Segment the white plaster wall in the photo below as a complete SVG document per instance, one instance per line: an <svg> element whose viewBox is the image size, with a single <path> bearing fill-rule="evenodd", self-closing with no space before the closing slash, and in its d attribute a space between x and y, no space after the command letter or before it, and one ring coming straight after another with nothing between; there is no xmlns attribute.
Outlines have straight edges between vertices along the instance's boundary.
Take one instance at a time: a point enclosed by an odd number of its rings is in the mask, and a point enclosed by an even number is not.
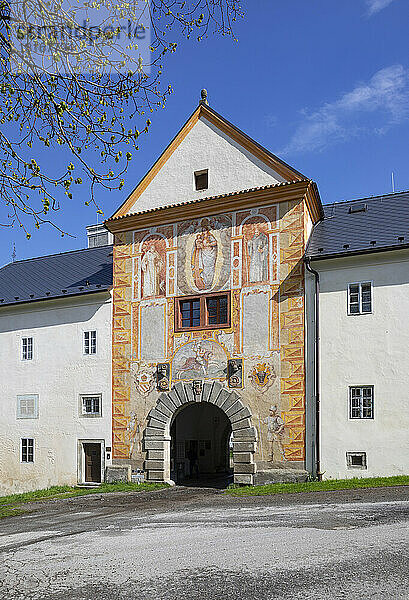
<svg viewBox="0 0 409 600"><path fill-rule="evenodd" d="M112 446L111 439L111 299L109 293L98 293L76 298L45 301L0 309L0 380L2 384L0 407L0 495L50 487L54 485L77 483L78 462L77 458L78 440L103 440L105 446ZM39 394L39 419L16 419L17 394ZM80 417L80 394L102 394L102 417ZM35 441L35 460L33 464L20 462L20 437L33 437ZM83 331L97 330L97 355L83 355ZM32 336L34 340L34 359L29 361L22 361L20 357L20 341L22 336Z"/></svg>
<svg viewBox="0 0 409 600"><path fill-rule="evenodd" d="M201 118L195 125L146 189L137 200L129 212L137 212L187 201L266 185L270 185L286 181L280 176L205 119ZM207 190L195 191L194 172L209 169L209 186Z"/></svg>
<svg viewBox="0 0 409 600"><path fill-rule="evenodd" d="M320 272L320 328L321 443L321 467L325 478L338 478L384 476L409 473L409 270L409 252L405 250L345 259L334 259L330 261L314 261L312 266ZM349 420L348 387L354 385L374 385L374 420ZM359 281L373 281L373 314L352 316L347 315L347 284ZM346 452L366 452L368 469L364 470L346 468Z"/></svg>

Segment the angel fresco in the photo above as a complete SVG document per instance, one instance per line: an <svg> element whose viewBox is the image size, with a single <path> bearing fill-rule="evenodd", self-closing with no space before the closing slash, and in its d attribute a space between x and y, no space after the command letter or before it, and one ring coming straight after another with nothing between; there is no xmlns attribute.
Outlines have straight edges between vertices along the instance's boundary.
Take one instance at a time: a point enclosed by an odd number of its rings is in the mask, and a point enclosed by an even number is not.
<svg viewBox="0 0 409 600"><path fill-rule="evenodd" d="M248 253L250 258L249 265L249 283L256 283L268 280L268 239L266 234L261 231L259 226L256 222L254 229L254 233L252 238L248 240L247 245Z"/></svg>
<svg viewBox="0 0 409 600"><path fill-rule="evenodd" d="M164 291L163 286L163 281L161 281L161 273L164 268L164 262L161 256L155 247L154 242L150 242L148 247L142 258L141 264L142 276L142 295L144 298L149 297L163 295Z"/></svg>
<svg viewBox="0 0 409 600"><path fill-rule="evenodd" d="M194 282L198 290L210 289L213 283L218 249L217 246L217 240L209 230L208 228L202 226L202 230L197 234L195 239L192 257L192 267Z"/></svg>

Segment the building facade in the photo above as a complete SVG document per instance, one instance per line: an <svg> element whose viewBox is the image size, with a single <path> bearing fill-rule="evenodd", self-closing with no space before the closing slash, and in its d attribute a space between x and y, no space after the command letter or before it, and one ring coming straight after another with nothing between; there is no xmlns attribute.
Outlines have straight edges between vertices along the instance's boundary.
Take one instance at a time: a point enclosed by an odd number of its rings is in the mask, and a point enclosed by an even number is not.
<svg viewBox="0 0 409 600"><path fill-rule="evenodd" d="M105 224L88 227L89 249L12 263L0 269L0 375L5 388L0 408L0 495L62 484L95 483L114 477L128 478L131 471L142 470L148 481L203 482L205 478L231 477L239 484L302 480L310 476L328 478L396 475L409 473L409 427L407 355L409 294L409 192L322 206L316 184L277 158L202 102L125 202Z"/></svg>
<svg viewBox="0 0 409 600"><path fill-rule="evenodd" d="M199 471L221 472L227 465L228 442L232 434L234 479L238 483L254 483L256 474L273 477L273 470L305 472L305 460L304 277L303 255L312 224L320 218L321 205L315 185L256 144L206 105L201 104L154 166L115 215L105 224L115 234L113 298L113 459L145 470L149 480L178 480L188 475L194 462ZM191 414L190 422L186 415L187 405ZM200 432L194 423L201 421ZM250 187L263 182L264 187Z"/></svg>
<svg viewBox="0 0 409 600"><path fill-rule="evenodd" d="M112 306L109 285L112 278L112 247L109 246L12 263L0 270L0 379L4 385L0 407L0 495L45 488L55 485L69 485L104 481L105 466L111 464L111 334Z"/></svg>

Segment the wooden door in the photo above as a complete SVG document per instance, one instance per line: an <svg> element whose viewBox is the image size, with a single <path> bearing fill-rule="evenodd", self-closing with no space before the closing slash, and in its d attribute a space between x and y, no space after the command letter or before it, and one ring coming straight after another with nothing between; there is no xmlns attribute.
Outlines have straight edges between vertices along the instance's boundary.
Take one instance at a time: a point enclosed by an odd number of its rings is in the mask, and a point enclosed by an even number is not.
<svg viewBox="0 0 409 600"><path fill-rule="evenodd" d="M88 444L84 444L85 462L85 482L101 482L101 444L86 443Z"/></svg>

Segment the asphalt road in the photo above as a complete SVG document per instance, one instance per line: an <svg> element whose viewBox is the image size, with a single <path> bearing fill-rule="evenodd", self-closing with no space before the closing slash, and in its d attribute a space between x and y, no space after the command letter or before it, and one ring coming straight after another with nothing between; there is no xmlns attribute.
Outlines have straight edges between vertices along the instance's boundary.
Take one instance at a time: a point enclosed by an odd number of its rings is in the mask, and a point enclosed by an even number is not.
<svg viewBox="0 0 409 600"><path fill-rule="evenodd" d="M228 600L306 599L409 599L409 488L316 493L266 497L233 498L219 491L178 488L149 493L111 494L31 504L27 514L1 520L0 525L0 595L1 599L106 600L193 600Z"/></svg>

